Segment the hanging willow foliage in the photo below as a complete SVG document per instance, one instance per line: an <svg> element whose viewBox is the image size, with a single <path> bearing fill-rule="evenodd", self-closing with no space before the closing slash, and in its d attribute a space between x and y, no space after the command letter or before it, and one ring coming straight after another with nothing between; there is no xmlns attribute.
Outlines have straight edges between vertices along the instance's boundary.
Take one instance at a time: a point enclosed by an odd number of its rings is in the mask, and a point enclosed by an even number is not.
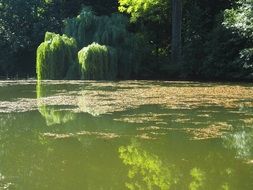
<svg viewBox="0 0 253 190"><path fill-rule="evenodd" d="M79 49L92 43L93 41L93 36L96 29L97 22L97 18L93 13L91 10L86 8L75 18L65 20L65 22L64 33L76 39Z"/></svg>
<svg viewBox="0 0 253 190"><path fill-rule="evenodd" d="M114 48L117 52L112 52L118 56L117 63L118 71L114 76L125 79L129 78L137 73L140 60L140 49L138 43L138 38L127 30L128 20L127 18L119 14L114 14L110 16L97 16L90 10L86 8L75 18L65 20L65 24L64 33L69 36L75 38L80 49L94 42L103 45L109 46ZM99 78L86 78L89 79L101 79L99 74ZM92 65L91 59L88 64ZM86 76L94 76L93 74ZM100 54L98 50L96 52ZM100 64L101 67L104 64Z"/></svg>
<svg viewBox="0 0 253 190"><path fill-rule="evenodd" d="M111 80L116 78L117 72L117 59L118 61L116 50L107 46L103 46L96 43L92 43L92 44L86 47L79 51L78 56L79 62L81 66L82 79L88 79L107 80Z"/></svg>
<svg viewBox="0 0 253 190"><path fill-rule="evenodd" d="M37 52L36 71L38 80L49 79L61 79L68 78L74 79L79 77L79 72L77 56L77 47L75 39L67 37L66 35L61 35L48 32L45 35L45 39L43 43L38 47Z"/></svg>

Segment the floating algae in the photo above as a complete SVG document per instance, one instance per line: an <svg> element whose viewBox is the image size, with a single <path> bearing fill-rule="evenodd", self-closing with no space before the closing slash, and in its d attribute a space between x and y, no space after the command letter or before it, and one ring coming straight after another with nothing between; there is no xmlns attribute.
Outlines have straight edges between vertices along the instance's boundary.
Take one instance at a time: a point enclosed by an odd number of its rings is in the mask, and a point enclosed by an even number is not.
<svg viewBox="0 0 253 190"><path fill-rule="evenodd" d="M36 70L37 74L37 80L50 79L60 79L69 78L74 79L79 77L78 71L79 72L77 56L77 47L75 39L69 38L65 35L60 36L59 34L56 34L48 32L45 35L45 39L43 43L38 47L37 52Z"/></svg>

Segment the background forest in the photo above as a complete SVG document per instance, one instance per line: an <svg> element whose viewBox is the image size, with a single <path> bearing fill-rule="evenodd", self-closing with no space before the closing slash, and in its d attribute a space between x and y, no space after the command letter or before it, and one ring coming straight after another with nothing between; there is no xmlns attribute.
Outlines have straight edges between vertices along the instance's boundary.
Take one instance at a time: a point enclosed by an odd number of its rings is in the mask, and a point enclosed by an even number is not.
<svg viewBox="0 0 253 190"><path fill-rule="evenodd" d="M36 76L36 52L39 45L44 41L46 32L65 34L70 37L75 37L77 41L76 47L79 51L78 56L82 63L86 61L85 53L94 49L103 51L114 63L111 70L119 69L118 74L114 74L117 79L180 79L203 80L253 80L253 0L182 0L182 17L181 56L180 63L174 63L171 58L172 46L172 4L173 0L0 0L0 78L19 77L23 78ZM94 36L90 36L90 42L79 39L75 30L69 30L77 21L83 14L83 19L91 18L93 29L83 28L86 32L94 30ZM94 77L94 79L112 79L113 73L100 77ZM108 33L106 39L106 34L98 31L108 31L110 26L114 26L114 30ZM83 72L78 74L84 78L93 78ZM108 40L112 34L116 36L116 40ZM82 49L83 45L90 45L87 49ZM124 33L124 39L120 42L122 33ZM113 56L114 51L117 50L117 56ZM110 45L109 49L102 45ZM135 53L126 51L130 49ZM116 13L125 15L115 15ZM92 42L100 43L100 45Z"/></svg>

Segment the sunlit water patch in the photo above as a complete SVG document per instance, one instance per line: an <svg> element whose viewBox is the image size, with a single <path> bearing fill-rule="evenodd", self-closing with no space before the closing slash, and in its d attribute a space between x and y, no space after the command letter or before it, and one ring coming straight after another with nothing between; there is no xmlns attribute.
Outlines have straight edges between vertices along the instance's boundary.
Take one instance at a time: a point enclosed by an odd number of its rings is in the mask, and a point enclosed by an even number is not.
<svg viewBox="0 0 253 190"><path fill-rule="evenodd" d="M0 189L41 190L50 189L54 190L85 189L168 189L210 190L219 189L227 190L253 190L253 86L249 84L230 84L186 82L132 81L114 82L92 81L42 81L38 83L34 81L0 81Z"/></svg>

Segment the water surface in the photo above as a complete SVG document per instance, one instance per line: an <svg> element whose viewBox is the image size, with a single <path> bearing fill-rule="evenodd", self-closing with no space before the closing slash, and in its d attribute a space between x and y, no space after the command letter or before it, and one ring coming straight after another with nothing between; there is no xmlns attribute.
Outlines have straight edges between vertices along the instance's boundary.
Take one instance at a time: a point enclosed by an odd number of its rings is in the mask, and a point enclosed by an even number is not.
<svg viewBox="0 0 253 190"><path fill-rule="evenodd" d="M142 81L109 82L87 81L45 81L37 83L33 81L0 81L0 189L19 190L63 190L136 189L151 190L155 189L190 190L253 190L253 85L247 84L176 82Z"/></svg>

